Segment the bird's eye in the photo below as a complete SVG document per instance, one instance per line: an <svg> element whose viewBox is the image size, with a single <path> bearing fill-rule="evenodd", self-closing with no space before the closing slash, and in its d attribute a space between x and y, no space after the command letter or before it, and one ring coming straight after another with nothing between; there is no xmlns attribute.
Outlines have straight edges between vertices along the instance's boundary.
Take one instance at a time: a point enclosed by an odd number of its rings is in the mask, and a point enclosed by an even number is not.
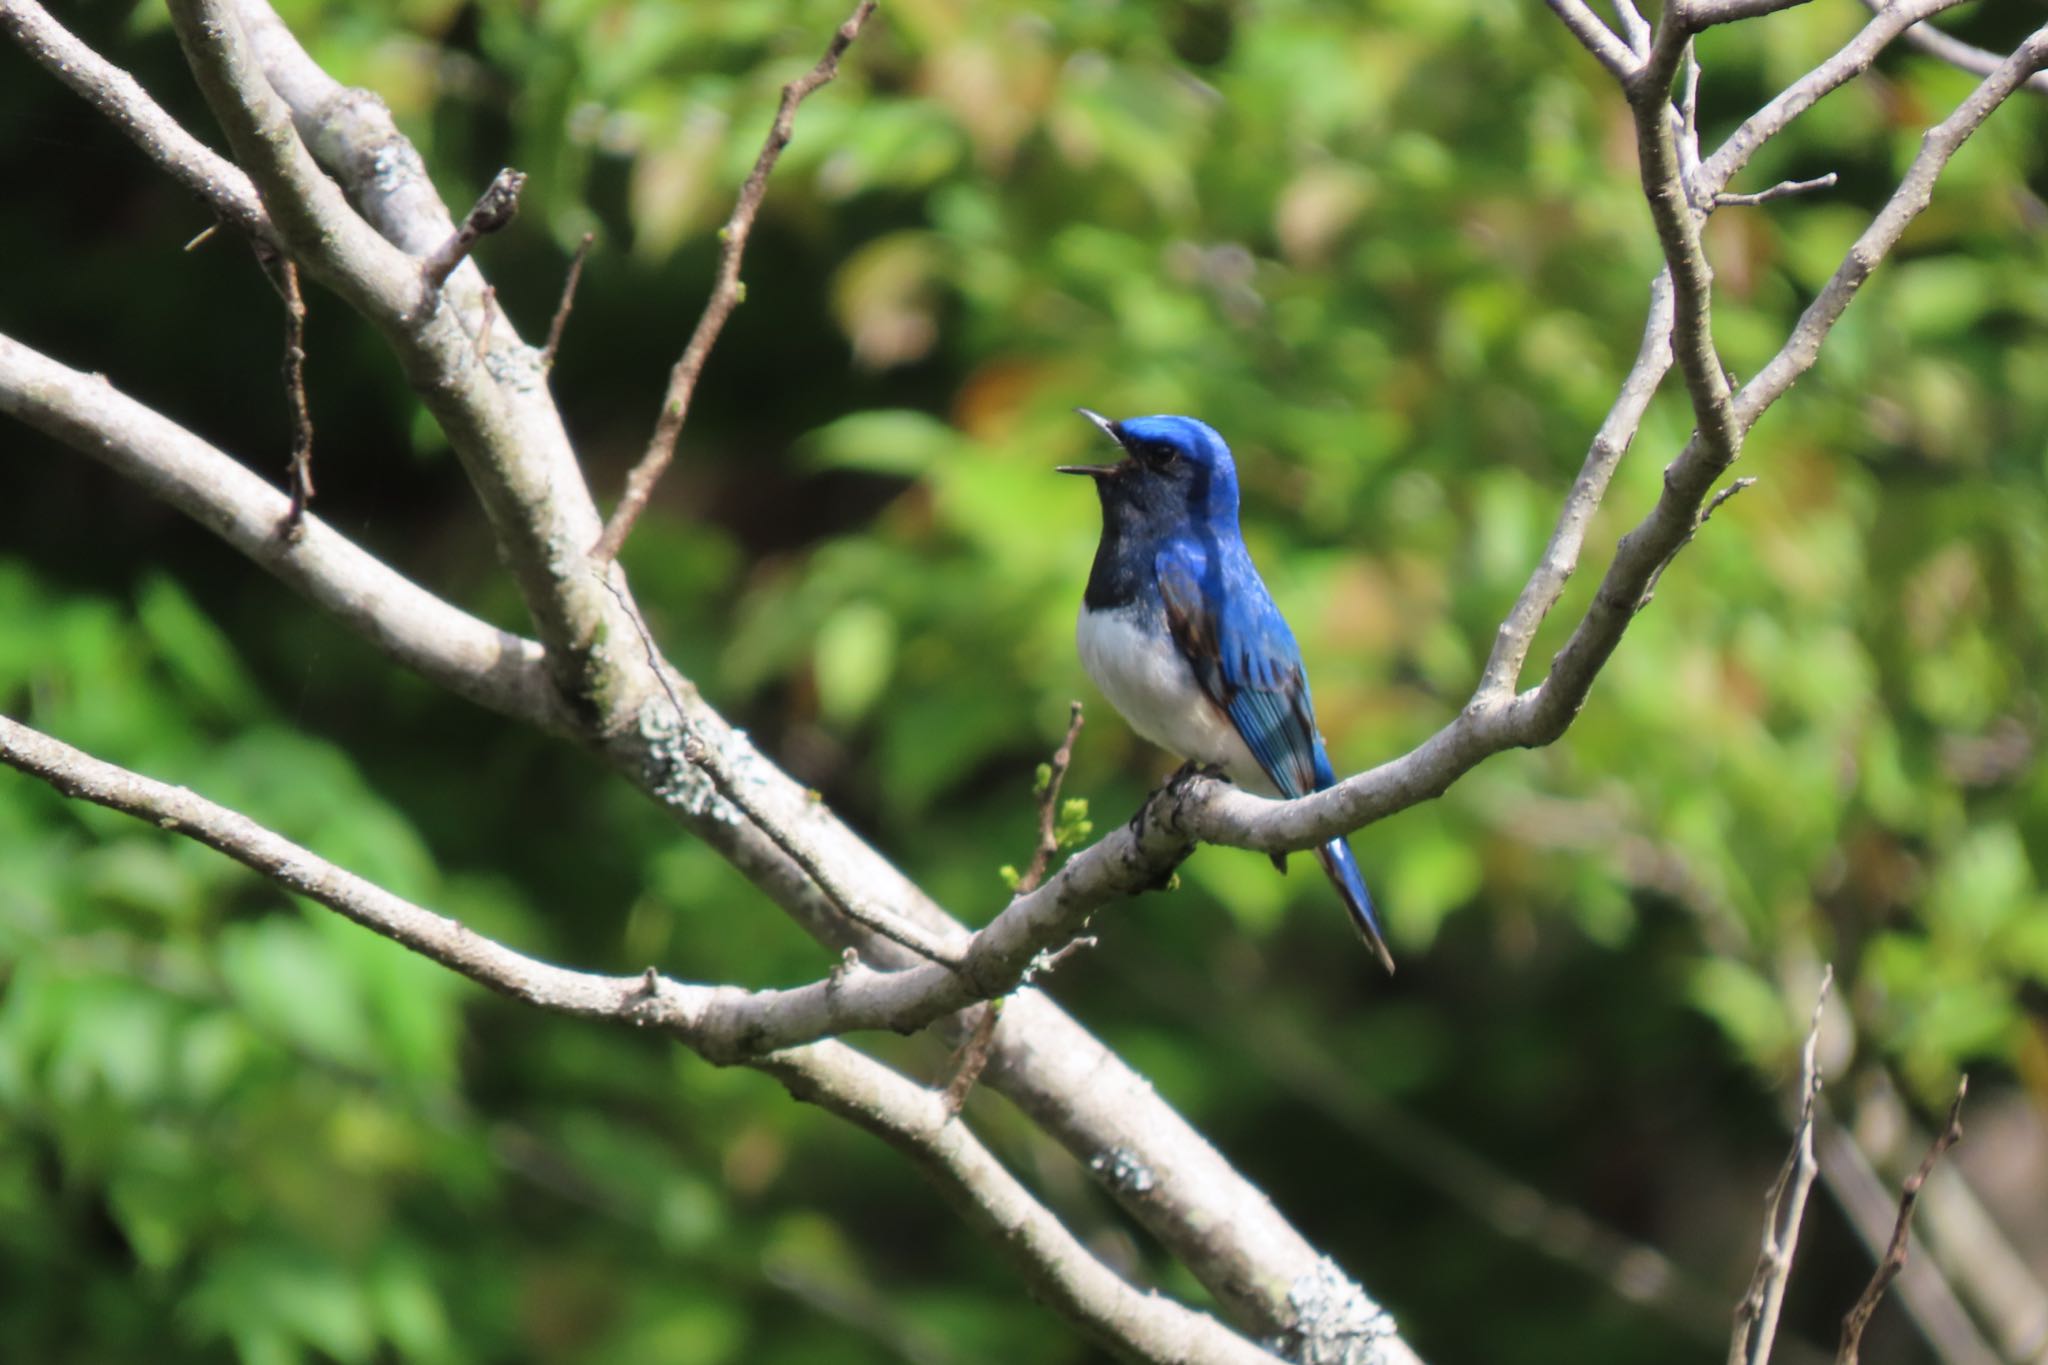
<svg viewBox="0 0 2048 1365"><path fill-rule="evenodd" d="M1144 462L1156 469L1164 469L1172 465L1178 456L1178 452L1172 445L1162 442L1146 442L1141 444L1137 453Z"/></svg>

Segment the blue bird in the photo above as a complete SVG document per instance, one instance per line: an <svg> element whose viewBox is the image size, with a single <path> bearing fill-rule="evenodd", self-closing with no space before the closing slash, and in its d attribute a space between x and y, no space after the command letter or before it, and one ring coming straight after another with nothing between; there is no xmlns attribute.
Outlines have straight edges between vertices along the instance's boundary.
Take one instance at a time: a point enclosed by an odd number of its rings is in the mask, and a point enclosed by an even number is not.
<svg viewBox="0 0 2048 1365"><path fill-rule="evenodd" d="M1297 798L1333 785L1336 779L1315 722L1308 683L1297 643L1250 559L1238 527L1239 493L1232 456L1219 434L1203 422L1184 416L1150 416L1111 421L1087 409L1077 410L1115 440L1126 457L1111 465L1058 467L1094 479L1102 508L1103 532L1085 591L1076 634L1080 659L1097 687L1139 735L1192 763L1217 766L1234 784L1262 795ZM1314 852L1344 902L1359 933L1390 974L1395 966L1348 842L1339 837Z"/></svg>

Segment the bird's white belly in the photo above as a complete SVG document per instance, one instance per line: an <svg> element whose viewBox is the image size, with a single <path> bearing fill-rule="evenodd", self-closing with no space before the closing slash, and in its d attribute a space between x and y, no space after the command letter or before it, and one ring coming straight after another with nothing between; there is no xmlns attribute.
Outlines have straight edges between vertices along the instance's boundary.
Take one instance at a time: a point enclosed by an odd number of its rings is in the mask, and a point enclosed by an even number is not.
<svg viewBox="0 0 2048 1365"><path fill-rule="evenodd" d="M1137 625L1138 608L1091 610L1084 605L1078 622L1077 647L1085 672L1138 735L1182 758L1221 767L1233 783L1261 794L1279 794L1229 720L1202 692L1192 670L1168 635L1147 633Z"/></svg>

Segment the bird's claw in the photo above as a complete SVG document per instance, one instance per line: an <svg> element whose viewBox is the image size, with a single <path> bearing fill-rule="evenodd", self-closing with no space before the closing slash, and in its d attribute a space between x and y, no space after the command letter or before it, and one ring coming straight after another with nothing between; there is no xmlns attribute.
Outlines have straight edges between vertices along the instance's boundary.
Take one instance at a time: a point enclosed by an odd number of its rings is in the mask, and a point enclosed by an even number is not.
<svg viewBox="0 0 2048 1365"><path fill-rule="evenodd" d="M1150 793L1129 822L1128 827L1133 836L1140 834L1156 803L1166 799L1177 803L1184 795L1189 784L1199 778L1223 779L1224 775L1220 765L1204 764L1190 760L1185 762L1157 788Z"/></svg>

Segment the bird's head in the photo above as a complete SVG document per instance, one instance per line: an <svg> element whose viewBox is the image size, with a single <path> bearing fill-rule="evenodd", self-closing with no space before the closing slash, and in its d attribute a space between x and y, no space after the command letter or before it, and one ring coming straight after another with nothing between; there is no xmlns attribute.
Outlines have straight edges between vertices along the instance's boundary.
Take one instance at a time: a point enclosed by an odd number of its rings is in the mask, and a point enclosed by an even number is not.
<svg viewBox="0 0 2048 1365"><path fill-rule="evenodd" d="M1108 435L1126 456L1112 465L1060 466L1060 472L1087 475L1095 480L1106 511L1135 510L1152 517L1235 518L1238 507L1238 490L1233 460L1225 442L1213 428L1195 418L1167 415L1136 417L1114 422L1086 408L1076 410Z"/></svg>

